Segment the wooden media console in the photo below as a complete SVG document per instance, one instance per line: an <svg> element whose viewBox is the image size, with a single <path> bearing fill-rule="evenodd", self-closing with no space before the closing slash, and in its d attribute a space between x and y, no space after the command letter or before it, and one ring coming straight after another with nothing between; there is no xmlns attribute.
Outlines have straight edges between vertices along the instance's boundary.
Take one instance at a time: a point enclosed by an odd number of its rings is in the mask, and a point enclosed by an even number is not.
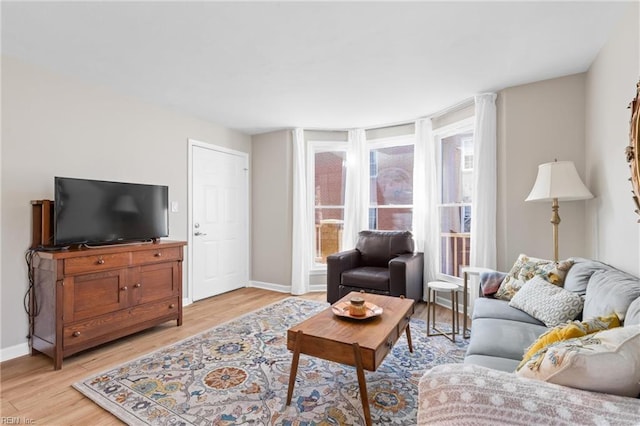
<svg viewBox="0 0 640 426"><path fill-rule="evenodd" d="M107 246L98 248L78 248L56 251L36 251L32 259L33 285L30 293L32 320L31 341L33 353L41 352L53 358L55 370L61 369L63 358L78 352L148 328L170 320L176 320L179 327L182 323L182 266L184 241L161 241L155 243Z"/></svg>

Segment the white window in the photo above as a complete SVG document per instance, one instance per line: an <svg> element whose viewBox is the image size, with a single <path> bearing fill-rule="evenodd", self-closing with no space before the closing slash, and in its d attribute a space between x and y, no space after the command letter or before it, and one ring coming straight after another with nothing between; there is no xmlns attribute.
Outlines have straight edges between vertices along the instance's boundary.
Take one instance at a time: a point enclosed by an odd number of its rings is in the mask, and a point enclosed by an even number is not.
<svg viewBox="0 0 640 426"><path fill-rule="evenodd" d="M411 230L413 209L413 182L414 150L415 136L406 136L368 141L370 180L369 228L380 230Z"/></svg>
<svg viewBox="0 0 640 426"><path fill-rule="evenodd" d="M462 267L469 265L471 241L471 229L473 216L472 205L473 165L473 118L435 131L438 147L439 213L440 251L439 274L451 277L461 277L461 271Z"/></svg>
<svg viewBox="0 0 640 426"><path fill-rule="evenodd" d="M308 146L310 154L309 169L311 186L308 193L313 194L314 252L314 264L318 266L326 264L326 256L341 251L341 246L344 215L344 204L346 173L346 160L347 144L343 142L327 142L311 141Z"/></svg>

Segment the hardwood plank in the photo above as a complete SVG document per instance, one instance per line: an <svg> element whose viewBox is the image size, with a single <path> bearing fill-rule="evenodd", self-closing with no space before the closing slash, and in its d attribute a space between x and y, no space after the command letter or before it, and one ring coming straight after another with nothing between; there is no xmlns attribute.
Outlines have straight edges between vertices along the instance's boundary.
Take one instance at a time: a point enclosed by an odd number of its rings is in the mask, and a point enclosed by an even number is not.
<svg viewBox="0 0 640 426"><path fill-rule="evenodd" d="M43 355L25 356L0 363L0 415L32 420L37 424L76 425L119 425L123 423L71 387L73 383L83 378L136 358L159 348L176 342L277 301L291 296L287 294L252 288L244 288L194 303L184 308L184 323L178 328L173 320L155 327L82 352L65 359L62 370L54 371L51 359ZM436 310L436 321L451 322L450 311L439 306ZM426 319L426 303L420 302L415 305L415 317ZM326 293L320 292L299 296L306 299L326 302Z"/></svg>

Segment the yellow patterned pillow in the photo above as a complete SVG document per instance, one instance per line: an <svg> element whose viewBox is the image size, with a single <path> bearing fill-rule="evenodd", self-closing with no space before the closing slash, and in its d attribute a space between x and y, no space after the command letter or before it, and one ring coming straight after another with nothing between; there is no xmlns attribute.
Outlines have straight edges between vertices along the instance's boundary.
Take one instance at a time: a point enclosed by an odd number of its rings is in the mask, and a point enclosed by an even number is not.
<svg viewBox="0 0 640 426"><path fill-rule="evenodd" d="M596 332L621 326L619 319L615 313L607 316L593 318L585 321L572 321L566 324L554 327L541 335L537 339L527 350L522 360L516 369L516 371L520 370L537 352L551 344L556 342L584 336Z"/></svg>

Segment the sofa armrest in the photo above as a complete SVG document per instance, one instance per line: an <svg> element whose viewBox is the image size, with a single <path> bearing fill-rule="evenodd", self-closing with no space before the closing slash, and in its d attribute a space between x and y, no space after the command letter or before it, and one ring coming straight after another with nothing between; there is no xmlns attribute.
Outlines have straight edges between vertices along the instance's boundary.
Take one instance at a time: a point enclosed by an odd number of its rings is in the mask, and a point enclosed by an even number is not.
<svg viewBox="0 0 640 426"><path fill-rule="evenodd" d="M395 257L389 261L390 287L390 296L404 296L419 302L423 296L423 287L424 257L423 253L409 253Z"/></svg>
<svg viewBox="0 0 640 426"><path fill-rule="evenodd" d="M327 256L327 301L330 303L335 303L339 298L339 287L341 283L341 276L344 271L357 267L360 262L360 253L357 249L352 249L333 254Z"/></svg>
<svg viewBox="0 0 640 426"><path fill-rule="evenodd" d="M444 364L427 371L419 381L418 425L472 424L479 425L550 424L575 425L598 424L602 423L620 425L637 425L640 418L640 399L630 398L576 389L531 379L521 378L512 373L504 372L470 364Z"/></svg>

